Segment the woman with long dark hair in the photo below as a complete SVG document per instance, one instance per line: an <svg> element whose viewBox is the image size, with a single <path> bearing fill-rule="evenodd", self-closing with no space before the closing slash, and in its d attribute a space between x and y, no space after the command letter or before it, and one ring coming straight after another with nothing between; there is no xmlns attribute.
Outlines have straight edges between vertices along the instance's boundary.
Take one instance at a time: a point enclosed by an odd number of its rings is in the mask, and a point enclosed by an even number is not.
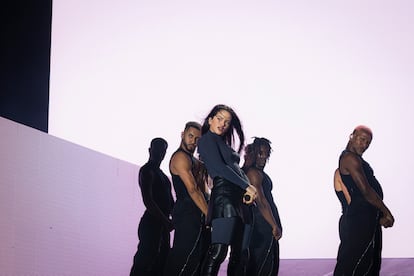
<svg viewBox="0 0 414 276"><path fill-rule="evenodd" d="M198 152L207 169L208 174L213 180L213 184L208 209L207 224L211 226L211 243L206 257L203 261L201 275L217 275L221 264L224 260L227 254L229 245L231 250L227 273L229 275L243 275L245 266L241 265L242 259L242 250L248 246L243 244L244 234L244 218L243 204L251 204L256 198L256 188L250 184L247 177L239 165L241 152L244 144L244 135L240 119L231 107L219 104L215 106L206 117L202 126L202 135L198 142ZM239 144L237 151L233 148L235 143L234 131L238 134Z"/></svg>

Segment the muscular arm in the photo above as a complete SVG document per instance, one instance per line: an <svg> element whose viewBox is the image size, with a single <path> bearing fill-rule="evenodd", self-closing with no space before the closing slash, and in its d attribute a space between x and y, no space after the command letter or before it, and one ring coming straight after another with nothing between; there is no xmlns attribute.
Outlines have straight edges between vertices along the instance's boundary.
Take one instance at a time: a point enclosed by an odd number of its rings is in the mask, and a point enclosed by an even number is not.
<svg viewBox="0 0 414 276"><path fill-rule="evenodd" d="M372 188L369 184L365 174L362 167L362 163L360 159L355 153L349 153L341 158L340 163L340 171L346 174L350 174L352 178L356 184L361 193L368 202L380 210L383 214L381 224L385 227L393 227L394 219L390 211L376 192Z"/></svg>
<svg viewBox="0 0 414 276"><path fill-rule="evenodd" d="M146 170L139 173L139 185L141 189L142 196L144 204L148 212L155 217L166 226L167 229L172 230L172 223L170 219L166 216L164 214L154 200L153 195L152 189L154 181L155 181L154 172L150 170Z"/></svg>
<svg viewBox="0 0 414 276"><path fill-rule="evenodd" d="M262 215L272 228L272 232L275 239L278 240L281 238L281 229L279 229L275 220L270 206L264 194L262 186L263 174L259 170L254 168L250 168L247 173L250 183L256 188L257 192L256 202L259 209Z"/></svg>
<svg viewBox="0 0 414 276"><path fill-rule="evenodd" d="M173 156L170 163L170 171L175 174L179 176L182 180L191 198L197 206L203 213L205 215L207 215L207 203L203 194L201 190L199 189L195 179L192 172L191 161L189 157L185 153L181 152L176 152Z"/></svg>

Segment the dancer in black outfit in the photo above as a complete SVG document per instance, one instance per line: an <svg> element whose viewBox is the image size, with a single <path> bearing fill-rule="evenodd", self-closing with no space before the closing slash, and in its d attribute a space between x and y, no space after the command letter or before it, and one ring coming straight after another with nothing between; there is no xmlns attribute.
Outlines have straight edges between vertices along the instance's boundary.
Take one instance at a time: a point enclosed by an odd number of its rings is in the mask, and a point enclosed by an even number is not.
<svg viewBox="0 0 414 276"><path fill-rule="evenodd" d="M165 174L160 168L160 165L165 156L168 145L166 140L162 138L154 138L151 142L149 150L149 161L141 167L138 179L143 201L146 209L140 221L138 229L138 235L139 241L137 251L134 257L133 264L130 273L131 276L154 276L163 275L164 266L170 247L170 232L173 228L170 217L174 202L171 191L171 182Z"/></svg>
<svg viewBox="0 0 414 276"><path fill-rule="evenodd" d="M271 178L263 171L270 156L271 150L270 141L265 138L255 138L253 143L246 146L245 153L245 163L243 167L252 185L256 186L257 192L256 204L252 209L254 219L252 232L249 245L249 253L250 257L248 262L247 275L257 276L272 275L278 275L279 267L279 240L282 235L282 227L279 213L272 195L273 184Z"/></svg>
<svg viewBox="0 0 414 276"><path fill-rule="evenodd" d="M197 159L193 155L197 145L196 143L201 135L201 125L196 122L187 122L184 130L181 134L181 140L180 147L173 154L170 160L169 167L176 196L176 200L172 214L174 229L174 237L172 249L170 250L164 274L165 276L190 275L199 275L200 271L200 264L204 257L208 247L209 241L209 234L206 229L205 224L205 217L207 214L207 182L207 174L202 163Z"/></svg>
<svg viewBox="0 0 414 276"><path fill-rule="evenodd" d="M213 180L213 186L209 203L207 221L211 226L211 243L206 257L203 262L201 275L217 275L221 264L224 260L227 254L228 246L231 245L231 252L227 272L228 275L244 275L243 267L240 263L242 258L243 238L244 232L242 204L250 204L256 199L256 188L250 184L248 178L242 170L239 165L240 158L239 154L243 148L244 140L244 135L240 121L233 109L225 105L216 105L210 112L204 121L202 128L202 135L198 142L198 150L201 159L205 164L209 175ZM232 147L234 140L233 131L236 131L239 138L239 147L237 153Z"/></svg>
<svg viewBox="0 0 414 276"><path fill-rule="evenodd" d="M394 223L394 218L389 210L383 202L383 192L380 184L375 177L372 168L361 156L369 146L372 139L372 132L367 126L357 126L350 136L346 149L341 154L339 160L339 170L341 178L349 193L350 199L349 205L347 200L340 199L343 204L343 213L340 223L340 234L341 242L338 250L337 263L334 272L334 276L366 275L375 276L379 275L381 266L382 236L382 231L381 226L388 227L392 227Z"/></svg>
<svg viewBox="0 0 414 276"><path fill-rule="evenodd" d="M341 178L339 168L337 168L334 173L334 190L337 197L341 205L341 215L340 217L338 226L340 242L339 249L338 251L342 252L342 248L343 244L346 244L344 232L346 232L345 225L345 215L347 211L347 209L351 201L351 199L348 191L346 187Z"/></svg>

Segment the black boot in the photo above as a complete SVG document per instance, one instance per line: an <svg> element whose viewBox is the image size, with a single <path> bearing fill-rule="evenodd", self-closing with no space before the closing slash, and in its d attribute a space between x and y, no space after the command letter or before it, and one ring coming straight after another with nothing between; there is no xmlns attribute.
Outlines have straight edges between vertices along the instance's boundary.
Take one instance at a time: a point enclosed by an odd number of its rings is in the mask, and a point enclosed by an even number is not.
<svg viewBox="0 0 414 276"><path fill-rule="evenodd" d="M201 275L204 276L216 276L218 273L221 264L224 260L227 254L228 247L229 246L225 244L221 244L217 243L218 244L211 244L209 248L206 256L203 262L201 270Z"/></svg>

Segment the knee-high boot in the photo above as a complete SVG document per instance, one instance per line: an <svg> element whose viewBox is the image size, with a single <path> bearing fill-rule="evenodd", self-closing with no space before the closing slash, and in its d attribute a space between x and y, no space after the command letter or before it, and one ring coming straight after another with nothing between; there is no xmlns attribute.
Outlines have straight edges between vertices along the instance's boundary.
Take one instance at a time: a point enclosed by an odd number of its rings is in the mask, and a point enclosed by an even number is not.
<svg viewBox="0 0 414 276"><path fill-rule="evenodd" d="M230 255L229 263L228 264L227 275L230 276L242 276L247 275L247 267L249 256L249 251L250 250L246 249L241 252L232 252Z"/></svg>
<svg viewBox="0 0 414 276"><path fill-rule="evenodd" d="M218 244L211 244L209 248L201 269L201 275L204 276L216 276L218 273L221 264L224 260L227 254L228 247L229 246L225 244L221 244L217 243Z"/></svg>

